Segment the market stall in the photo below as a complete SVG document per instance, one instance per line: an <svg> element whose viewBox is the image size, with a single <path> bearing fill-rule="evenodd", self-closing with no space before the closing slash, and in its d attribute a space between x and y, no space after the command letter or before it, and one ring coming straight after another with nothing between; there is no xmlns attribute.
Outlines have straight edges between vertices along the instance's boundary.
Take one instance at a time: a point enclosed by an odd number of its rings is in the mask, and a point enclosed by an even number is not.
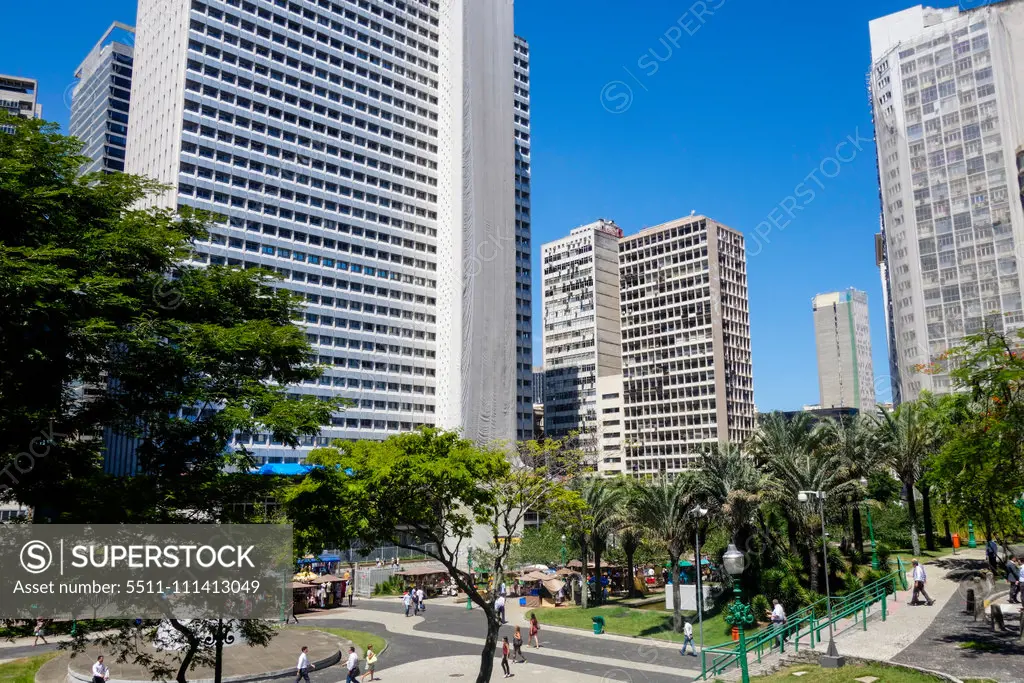
<svg viewBox="0 0 1024 683"><path fill-rule="evenodd" d="M397 572L393 575L402 578L405 589L414 588L422 588L427 596L433 597L441 594L448 584L449 580L449 571L443 567L435 566L421 566Z"/></svg>

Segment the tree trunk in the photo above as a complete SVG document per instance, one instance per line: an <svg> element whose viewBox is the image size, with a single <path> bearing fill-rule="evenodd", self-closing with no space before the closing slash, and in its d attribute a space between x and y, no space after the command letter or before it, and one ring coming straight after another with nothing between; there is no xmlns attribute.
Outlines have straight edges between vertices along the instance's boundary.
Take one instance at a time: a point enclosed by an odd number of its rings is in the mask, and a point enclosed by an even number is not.
<svg viewBox="0 0 1024 683"><path fill-rule="evenodd" d="M679 583L680 584L679 554L670 554L670 560L672 564L671 576L672 580L673 604L673 627L675 632L678 633L682 631L681 598Z"/></svg>
<svg viewBox="0 0 1024 683"><path fill-rule="evenodd" d="M912 553L916 556L920 555L920 543L917 528L917 520L916 503L914 493L914 478L908 478L904 483L907 493L908 514L909 516Z"/></svg>
<svg viewBox="0 0 1024 683"><path fill-rule="evenodd" d="M931 511L930 494L930 486L922 484L921 489L923 499L922 508L923 520L926 542L926 548L930 551L936 550L933 528L933 523Z"/></svg>
<svg viewBox="0 0 1024 683"><path fill-rule="evenodd" d="M179 667L176 677L177 683L186 683L186 674L191 664L200 645L200 641L193 631L176 619L169 619L170 623L186 640L187 644L187 649Z"/></svg>
<svg viewBox="0 0 1024 683"><path fill-rule="evenodd" d="M493 597L491 603L482 605L486 616L487 626L487 631L484 645L481 655L481 664L477 679L477 683L489 683L493 671L494 659L499 634L500 624L496 613L493 607Z"/></svg>
<svg viewBox="0 0 1024 683"><path fill-rule="evenodd" d="M601 576L600 572L601 566L601 558L602 552L599 548L601 546L595 545L594 555L595 559L595 583L596 595L595 604L600 605L603 601L603 590L601 582Z"/></svg>
<svg viewBox="0 0 1024 683"><path fill-rule="evenodd" d="M815 549L812 546L809 553L809 568L810 590L814 593L818 593L819 577L819 563Z"/></svg>
<svg viewBox="0 0 1024 683"><path fill-rule="evenodd" d="M786 523L787 527L787 534L789 545L789 550L790 554L798 554L799 548L797 522L791 519L787 519Z"/></svg>
<svg viewBox="0 0 1024 683"><path fill-rule="evenodd" d="M225 635L223 621L219 618L217 628L215 639L215 664L214 683L222 683L223 648L223 642Z"/></svg>
<svg viewBox="0 0 1024 683"><path fill-rule="evenodd" d="M581 584L581 607L585 610L588 608L589 586L587 579L588 549L586 542L581 540L580 544L581 552L581 561L582 565L581 570L582 579Z"/></svg>
<svg viewBox="0 0 1024 683"><path fill-rule="evenodd" d="M853 529L854 546L858 560L861 558L864 552L864 545L862 521L859 503L855 504L852 509Z"/></svg>
<svg viewBox="0 0 1024 683"><path fill-rule="evenodd" d="M628 577L627 578L627 595L630 597L637 597L635 594L635 567L634 562L635 550L630 550L626 552Z"/></svg>

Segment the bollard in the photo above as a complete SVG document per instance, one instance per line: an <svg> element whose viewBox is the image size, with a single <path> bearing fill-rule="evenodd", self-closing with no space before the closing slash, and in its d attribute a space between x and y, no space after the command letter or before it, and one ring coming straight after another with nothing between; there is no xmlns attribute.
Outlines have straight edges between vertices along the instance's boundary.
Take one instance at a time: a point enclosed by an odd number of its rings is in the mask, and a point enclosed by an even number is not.
<svg viewBox="0 0 1024 683"><path fill-rule="evenodd" d="M966 612L971 614L975 614L976 610L976 597L974 589L971 588L966 591Z"/></svg>

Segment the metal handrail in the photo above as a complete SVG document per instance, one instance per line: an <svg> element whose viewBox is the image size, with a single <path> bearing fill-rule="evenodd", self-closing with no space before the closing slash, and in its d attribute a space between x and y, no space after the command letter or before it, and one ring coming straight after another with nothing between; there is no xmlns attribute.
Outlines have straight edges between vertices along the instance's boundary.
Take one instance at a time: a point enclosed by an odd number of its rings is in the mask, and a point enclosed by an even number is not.
<svg viewBox="0 0 1024 683"><path fill-rule="evenodd" d="M894 596L900 590L908 590L905 568L901 559L897 558L897 570L851 593L840 596L827 596L805 607L788 617L785 625L769 629L746 640L746 653L741 653L738 643L734 646L718 646L704 648L701 653L702 663L701 680L707 680L708 675L717 675L738 664L741 654L756 654L756 661L760 662L763 654L770 653L781 636L785 640L793 639L794 649L798 652L801 637L808 637L810 647L821 641L823 630L840 620L853 616L855 623L859 620L866 631L870 607L880 603L882 620L887 618L887 598L891 592ZM831 605L831 616L818 617L819 610L827 614Z"/></svg>

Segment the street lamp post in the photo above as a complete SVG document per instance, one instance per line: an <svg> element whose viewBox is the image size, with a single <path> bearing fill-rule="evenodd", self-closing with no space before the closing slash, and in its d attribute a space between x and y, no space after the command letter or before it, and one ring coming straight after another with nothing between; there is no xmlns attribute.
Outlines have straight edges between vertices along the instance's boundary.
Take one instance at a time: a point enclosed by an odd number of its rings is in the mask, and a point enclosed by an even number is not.
<svg viewBox="0 0 1024 683"><path fill-rule="evenodd" d="M704 647L703 628L703 608L702 573L699 532L699 523L695 530L696 593L698 617L698 621L700 632L700 647L702 652ZM691 512L696 518L702 518L707 515L708 509L697 506Z"/></svg>
<svg viewBox="0 0 1024 683"><path fill-rule="evenodd" d="M877 547L873 529L873 525L870 507L865 499L863 503L865 510L869 529L872 552L871 564L872 570L879 570L879 561L877 553ZM861 486L866 488L868 483L866 478L861 477L860 482ZM858 547L858 555L862 549Z"/></svg>
<svg viewBox="0 0 1024 683"><path fill-rule="evenodd" d="M798 500L802 503L807 502L811 496L817 497L819 505L819 514L821 518L826 597L826 601L829 624L830 640L826 654L821 657L820 663L823 668L839 668L845 664L845 658L839 655L834 642L834 622L831 601L827 552L827 535L825 523L825 513L824 509L825 495L824 491L799 491Z"/></svg>
<svg viewBox="0 0 1024 683"><path fill-rule="evenodd" d="M469 577L470 592L475 590L475 584L473 574L473 561L472 557L473 549L470 545L467 550L467 562ZM467 592L467 601L466 610L472 610L472 600L471 593Z"/></svg>
<svg viewBox="0 0 1024 683"><path fill-rule="evenodd" d="M723 556L723 563L726 571L733 579L734 586L733 590L735 599L730 606L729 612L725 617L725 621L738 629L739 645L738 658L740 666L742 683L749 683L749 677L745 639L745 627L753 624L754 618L749 606L742 603L742 597L739 580L745 568L745 559L743 554L736 548L734 544L730 544Z"/></svg>
<svg viewBox="0 0 1024 683"><path fill-rule="evenodd" d="M565 534L561 534L561 540L562 544L561 547L561 551L562 567L566 566L567 555L566 542L567 538Z"/></svg>

